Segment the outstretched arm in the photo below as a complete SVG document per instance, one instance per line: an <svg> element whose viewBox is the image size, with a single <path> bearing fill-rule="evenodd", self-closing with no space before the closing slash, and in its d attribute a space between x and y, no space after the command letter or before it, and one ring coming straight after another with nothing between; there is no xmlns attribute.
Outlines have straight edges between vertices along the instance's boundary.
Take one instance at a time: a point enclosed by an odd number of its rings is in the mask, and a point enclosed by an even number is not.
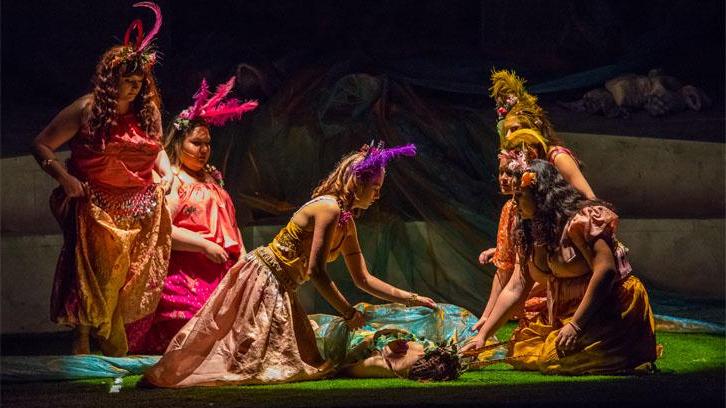
<svg viewBox="0 0 726 408"><path fill-rule="evenodd" d="M342 245L342 249L346 265L351 276L356 286L360 289L378 298L394 302L404 303L410 306L425 306L431 308L435 308L436 304L431 298L420 296L412 292L400 289L370 274L361 251L357 235L357 230L354 222L351 220L348 224L348 232Z"/></svg>
<svg viewBox="0 0 726 408"><path fill-rule="evenodd" d="M357 328L363 323L361 315L350 304L327 274L327 260L333 235L338 221L340 211L336 204L321 201L316 204L313 212L314 226L308 271L316 288L323 298L344 317L351 327L351 319L353 328Z"/></svg>
<svg viewBox="0 0 726 408"><path fill-rule="evenodd" d="M583 298L570 322L561 328L556 341L557 346L566 351L575 347L577 339L584 327L604 304L616 281L616 273L614 257L609 245L601 238L594 242L592 249L594 253L591 266L593 273ZM573 241L583 254L588 249L583 247L585 243L580 239L573 239Z"/></svg>
<svg viewBox="0 0 726 408"><path fill-rule="evenodd" d="M467 343L462 349L462 351L475 350L483 347L487 339L492 335L508 320L517 304L523 300L526 295L531 289L534 283L529 274L524 272L521 268L515 268L514 274L500 294L492 311L478 334ZM535 267L530 261L529 267Z"/></svg>
<svg viewBox="0 0 726 408"><path fill-rule="evenodd" d="M491 314L498 298L514 272L502 269L498 269L492 281L492 285L488 301L482 314L478 322L474 325L473 329L476 330L480 329Z"/></svg>

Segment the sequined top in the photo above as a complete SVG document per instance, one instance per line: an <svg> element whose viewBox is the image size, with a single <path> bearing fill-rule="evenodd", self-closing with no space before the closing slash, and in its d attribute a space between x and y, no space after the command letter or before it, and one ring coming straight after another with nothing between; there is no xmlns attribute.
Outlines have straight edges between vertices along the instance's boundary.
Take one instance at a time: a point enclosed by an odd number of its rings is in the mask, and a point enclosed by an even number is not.
<svg viewBox="0 0 726 408"><path fill-rule="evenodd" d="M309 280L308 271L309 258L313 234L313 231L305 231L301 226L290 220L286 226L280 231L268 246L285 272L291 278L299 285ZM336 227L336 232L333 236L333 241L329 252L327 261L331 262L338 258L345 236L341 227ZM321 200L335 200L334 198L326 196L321 196L305 204L301 209L308 205Z"/></svg>

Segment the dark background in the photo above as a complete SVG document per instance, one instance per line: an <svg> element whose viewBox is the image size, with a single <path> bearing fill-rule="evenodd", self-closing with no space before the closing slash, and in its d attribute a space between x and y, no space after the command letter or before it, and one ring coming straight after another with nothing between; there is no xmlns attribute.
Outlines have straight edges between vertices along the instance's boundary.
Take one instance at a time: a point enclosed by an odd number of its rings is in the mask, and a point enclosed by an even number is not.
<svg viewBox="0 0 726 408"><path fill-rule="evenodd" d="M163 97L165 121L187 105L202 76L214 83L230 77L242 62L256 68L258 73L239 96L266 99L284 81L304 69L323 66L378 74L382 73L417 86L420 92L445 102L489 111L491 105L487 93L489 71L493 66L515 68L534 85L601 66L628 62L641 74L656 66L684 81L704 88L715 102L710 112L703 113L709 124L706 130L674 134L656 120L637 121L624 133L617 121L597 117L583 130L633 134L642 133L720 141L723 137L724 49L724 1L534 1L512 0L481 1L465 0L435 1L270 1L254 0L230 2L161 0L164 21L157 43L163 57L155 70ZM151 10L131 7L132 1L3 1L2 8L2 146L4 156L27 153L27 144L58 110L89 90L91 77L98 57L109 45L119 42L132 19L141 17L147 30L154 24ZM552 104L556 100L573 100L597 85L540 95L561 130L583 131L580 118L561 111ZM704 115L693 118L703 123Z"/></svg>

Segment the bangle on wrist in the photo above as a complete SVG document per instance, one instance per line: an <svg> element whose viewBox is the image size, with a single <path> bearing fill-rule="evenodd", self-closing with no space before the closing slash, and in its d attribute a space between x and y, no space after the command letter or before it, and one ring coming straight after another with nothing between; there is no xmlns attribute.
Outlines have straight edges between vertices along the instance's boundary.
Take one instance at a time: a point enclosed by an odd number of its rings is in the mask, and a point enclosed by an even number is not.
<svg viewBox="0 0 726 408"><path fill-rule="evenodd" d="M411 292L406 302L406 305L410 307L411 306L418 300L418 294Z"/></svg>
<svg viewBox="0 0 726 408"><path fill-rule="evenodd" d="M573 328L578 335L580 335L582 332L582 328L573 320L572 319L569 323Z"/></svg>
<svg viewBox="0 0 726 408"><path fill-rule="evenodd" d="M352 319L355 315L357 311L355 308L351 307L350 309L350 313L346 316L347 315L343 315L343 319L346 321L348 321Z"/></svg>
<svg viewBox="0 0 726 408"><path fill-rule="evenodd" d="M52 162L58 162L58 159L54 157L52 158L50 158L41 160L40 164L42 169L46 170L51 166Z"/></svg>

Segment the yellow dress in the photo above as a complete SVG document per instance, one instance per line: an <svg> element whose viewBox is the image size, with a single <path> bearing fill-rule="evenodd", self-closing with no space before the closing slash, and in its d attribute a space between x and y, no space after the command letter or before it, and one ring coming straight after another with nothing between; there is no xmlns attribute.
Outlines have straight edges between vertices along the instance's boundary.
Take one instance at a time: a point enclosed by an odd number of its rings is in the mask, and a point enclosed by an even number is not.
<svg viewBox="0 0 726 408"><path fill-rule="evenodd" d="M231 268L204 305L173 339L159 362L145 373L146 380L155 386L172 388L232 384L266 384L319 379L331 373L333 366L325 363L318 350L314 332L306 313L298 299L296 288L308 280L308 261L313 233L290 221L277 235L269 245L258 248L245 255L243 265ZM334 234L328 262L338 257L344 236L345 227L338 227Z"/></svg>
<svg viewBox="0 0 726 408"><path fill-rule="evenodd" d="M513 334L509 352L510 362L515 368L525 370L537 370L547 374L566 374L570 375L587 374L626 373L642 368L648 368L657 357L653 315L646 290L639 279L630 274L632 269L625 256L625 250L615 237L618 219L615 213L603 206L591 206L583 209L570 220L564 230L559 250L548 257L547 294L548 308L533 319L520 321L520 325ZM592 253L581 254L572 241L573 237L581 240L590 247L598 239L604 239L613 249L619 279L609 296L590 322L584 327L575 350L567 353L560 352L555 345L560 328L570 321L583 298L592 275L591 265Z"/></svg>
<svg viewBox="0 0 726 408"><path fill-rule="evenodd" d="M61 188L56 189L51 197L51 207L64 231L64 245L57 265L51 300L51 319L57 323L73 326L87 326L99 341L104 354L115 356L127 354L127 341L124 325L140 319L153 312L159 300L164 279L166 275L171 247L171 222L165 202L163 189L153 182L152 171L158 153L162 148L160 142L146 133L141 127L135 114L118 116L101 148L97 144L98 140L85 129L70 142L71 156L68 162L69 172L89 185L89 196L73 199L66 197Z"/></svg>

